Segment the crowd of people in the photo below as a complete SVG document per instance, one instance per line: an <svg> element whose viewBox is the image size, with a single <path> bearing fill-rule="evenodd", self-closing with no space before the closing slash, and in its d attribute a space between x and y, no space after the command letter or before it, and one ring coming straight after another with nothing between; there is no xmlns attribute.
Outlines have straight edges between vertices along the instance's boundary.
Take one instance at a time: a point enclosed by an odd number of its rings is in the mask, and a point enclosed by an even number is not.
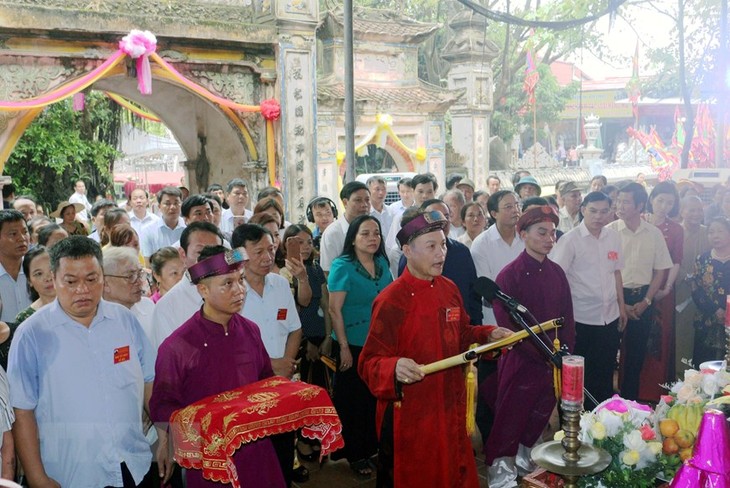
<svg viewBox="0 0 730 488"><path fill-rule="evenodd" d="M164 484L193 487L217 486L196 470L181 471L173 461L168 422L172 412L204 398L275 375L316 384L328 390L342 422L345 447L330 458L346 460L357 477L377 477L379 486L478 486L475 461L466 426L472 414L481 434L491 488L517 486L518 478L534 470L529 451L543 438L556 408L552 367L543 351L528 340L477 361L476 412L471 414L462 368L425 375L420 366L465 351L470 345L503 339L521 328L504 303L487 303L476 288L478 277L487 277L531 311L530 319L541 323L561 317L563 325L545 337L547 346L585 356L589 409L617 392L629 399L657 401L664 385L688 366L724 357L725 292L730 288L730 190L720 185L706 206L696 184L661 182L648 192L644 182L628 181L613 186L597 175L586 189L573 181L557 182L553 195L543 197L539 181L527 171L516 172L509 191L494 174L480 187L463 175L450 175L441 194L436 177L428 172L398 181L399 200L386 206L387 182L380 176L342 186L338 202L326 196L313 197L306 209L307 224L289 222L283 195L276 187L263 188L252 202L249 183L240 177L196 195L177 187L165 187L155 195L135 187L124 206L103 198L89 203L84 182L76 182L73 194L46 217L31 195L16 196L3 188L4 210L0 210L0 414L2 478L23 478L30 487L149 487ZM308 479L302 460L318 460L321 445L296 433L284 433L246 444L232 458L239 476L251 486L288 486Z"/></svg>

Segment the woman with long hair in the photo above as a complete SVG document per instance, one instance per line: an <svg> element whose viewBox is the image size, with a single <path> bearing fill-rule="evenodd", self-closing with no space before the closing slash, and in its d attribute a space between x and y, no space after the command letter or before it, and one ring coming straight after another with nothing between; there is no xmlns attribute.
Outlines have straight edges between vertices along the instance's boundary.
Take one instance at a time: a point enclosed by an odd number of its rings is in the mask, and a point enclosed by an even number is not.
<svg viewBox="0 0 730 488"><path fill-rule="evenodd" d="M692 279L692 297L697 307L697 314L694 321L695 331L693 359L694 365L698 370L700 364L706 361L723 359L725 355L726 336L725 332L726 302L730 287L730 220L724 217L715 217L708 226L708 239L712 249L696 257L695 269Z"/></svg>
<svg viewBox="0 0 730 488"><path fill-rule="evenodd" d="M122 208L110 208L104 215L103 227L100 231L100 243L102 247L106 246L110 241L112 229L117 225L122 224L130 224L130 218L128 213Z"/></svg>
<svg viewBox="0 0 730 488"><path fill-rule="evenodd" d="M298 240L300 251L298 256L306 270L306 286L311 297L306 305L299 300L300 288L304 283L285 268L279 273L289 280L297 305L302 328L303 337L300 362L301 380L330 390L330 375L324 363L320 360L320 356L330 356L332 340L330 336L332 331L328 308L329 297L324 272L315 260L315 255L312 232L306 225L292 224L285 231L281 248L285 259L289 259L290 240ZM299 435L297 447L299 457L306 460L313 460L318 457L320 449L319 443Z"/></svg>
<svg viewBox="0 0 730 488"><path fill-rule="evenodd" d="M15 331L19 325L39 309L55 300L56 293L50 266L50 258L46 247L37 246L26 253L22 265L23 272L26 277L28 293L32 301L31 305L18 313L13 323L9 323L10 333L8 340L2 343L0 347L0 365L7 368L8 353Z"/></svg>
<svg viewBox="0 0 730 488"><path fill-rule="evenodd" d="M640 378L640 398L655 398L663 393L662 385L674 379L674 364L675 296L674 285L678 275L683 256L684 230L674 219L679 213L680 202L676 186L673 181L665 181L657 184L650 193L647 203L645 219L661 231L670 254L673 265L658 292L654 295L655 309L654 325L650 334L649 345Z"/></svg>
<svg viewBox="0 0 730 488"><path fill-rule="evenodd" d="M342 421L345 446L341 456L347 458L353 471L359 476L370 477L375 467L370 459L377 451L377 441L375 423L376 400L357 372L357 362L369 330L372 304L377 295L393 280L386 255L379 222L374 216L364 215L356 218L350 223L345 239L342 254L333 261L328 278L328 286L330 295L329 308L339 356L338 367L334 380L334 404Z"/></svg>

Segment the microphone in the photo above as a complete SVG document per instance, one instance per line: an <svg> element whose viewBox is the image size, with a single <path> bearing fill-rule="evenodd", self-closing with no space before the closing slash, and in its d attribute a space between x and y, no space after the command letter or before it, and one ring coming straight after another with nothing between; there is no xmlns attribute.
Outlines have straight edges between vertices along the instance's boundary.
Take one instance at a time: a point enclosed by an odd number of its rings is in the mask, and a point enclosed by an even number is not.
<svg viewBox="0 0 730 488"><path fill-rule="evenodd" d="M520 313L527 313L527 308L520 304L517 300L501 291L498 285L491 279L481 276L483 277L478 277L473 286L475 293L492 304L495 298L501 301L511 311L516 311Z"/></svg>

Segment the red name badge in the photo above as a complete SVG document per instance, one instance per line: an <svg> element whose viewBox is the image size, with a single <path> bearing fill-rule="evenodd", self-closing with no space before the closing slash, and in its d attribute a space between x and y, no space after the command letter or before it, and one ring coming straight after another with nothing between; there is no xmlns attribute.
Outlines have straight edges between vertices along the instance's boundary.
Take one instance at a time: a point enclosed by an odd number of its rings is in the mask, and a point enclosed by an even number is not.
<svg viewBox="0 0 730 488"><path fill-rule="evenodd" d="M282 309L278 309L277 314L277 320L286 320L288 311L288 309L284 308L280 308Z"/></svg>
<svg viewBox="0 0 730 488"><path fill-rule="evenodd" d="M129 345L121 347L114 349L114 364L116 364L130 360L130 349Z"/></svg>
<svg viewBox="0 0 730 488"><path fill-rule="evenodd" d="M608 254L608 259L612 261L614 261L618 260L618 253L615 251L609 251Z"/></svg>
<svg viewBox="0 0 730 488"><path fill-rule="evenodd" d="M447 308L446 311L446 321L449 322L456 321L460 321L460 308Z"/></svg>

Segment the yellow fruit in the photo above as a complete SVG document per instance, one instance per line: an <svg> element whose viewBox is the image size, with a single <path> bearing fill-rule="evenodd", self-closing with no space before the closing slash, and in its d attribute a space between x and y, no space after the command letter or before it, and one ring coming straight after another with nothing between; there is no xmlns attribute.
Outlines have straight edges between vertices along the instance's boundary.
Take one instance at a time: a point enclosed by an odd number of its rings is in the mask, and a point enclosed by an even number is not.
<svg viewBox="0 0 730 488"><path fill-rule="evenodd" d="M663 419L659 422L659 426L662 436L667 437L673 437L680 429L678 422L676 420L669 418Z"/></svg>
<svg viewBox="0 0 730 488"><path fill-rule="evenodd" d="M679 451L679 447L673 438L665 438L662 444L662 451L666 454L670 455L675 454Z"/></svg>
<svg viewBox="0 0 730 488"><path fill-rule="evenodd" d="M694 445L695 437L693 433L684 429L680 429L674 437L675 441L680 448L690 448Z"/></svg>
<svg viewBox="0 0 730 488"><path fill-rule="evenodd" d="M679 451L679 454L681 461L685 461L692 457L693 449L691 448L684 448Z"/></svg>

